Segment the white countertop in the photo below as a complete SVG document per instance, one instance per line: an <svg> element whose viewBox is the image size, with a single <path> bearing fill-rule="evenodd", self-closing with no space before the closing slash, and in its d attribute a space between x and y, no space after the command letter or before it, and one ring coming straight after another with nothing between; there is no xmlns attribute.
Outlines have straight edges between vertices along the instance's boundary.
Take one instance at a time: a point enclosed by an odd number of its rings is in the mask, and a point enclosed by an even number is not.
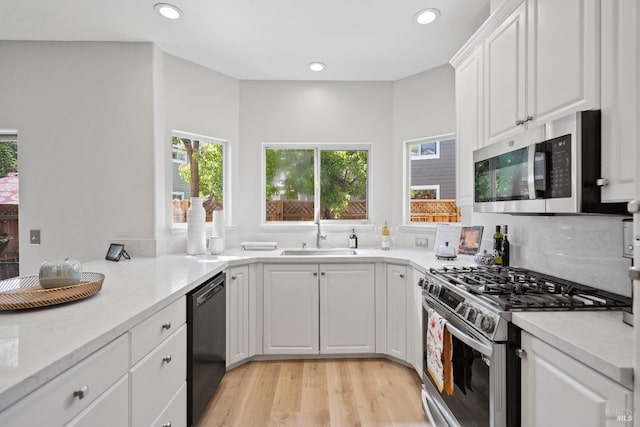
<svg viewBox="0 0 640 427"><path fill-rule="evenodd" d="M449 264L469 265L473 257L461 256L456 261L438 261L430 250L396 249L387 252L376 249L358 249L358 256L281 256L282 248L275 251L229 251L222 255L205 255L199 256L173 255L156 258L140 258L118 262L98 261L83 264L83 271L104 273L105 277L102 290L92 297L72 303L38 309L0 313L0 411L22 398L106 344L161 308L178 299L204 281L228 267L258 262L281 263L320 263L386 262L408 265L423 271L429 268ZM517 325L627 386L632 386L633 329L610 319L620 313L605 312L520 313L512 315ZM597 329L606 336L625 337L617 342L617 351L607 352L587 343L589 330L593 335ZM578 324L591 323L599 327L575 333L575 344L572 336L574 329L555 327L549 316L572 316Z"/></svg>
<svg viewBox="0 0 640 427"><path fill-rule="evenodd" d="M515 325L580 361L606 376L628 388L633 390L633 380L634 360L633 356L634 338L634 327L622 323L622 311L563 311L559 312L514 312L511 319Z"/></svg>

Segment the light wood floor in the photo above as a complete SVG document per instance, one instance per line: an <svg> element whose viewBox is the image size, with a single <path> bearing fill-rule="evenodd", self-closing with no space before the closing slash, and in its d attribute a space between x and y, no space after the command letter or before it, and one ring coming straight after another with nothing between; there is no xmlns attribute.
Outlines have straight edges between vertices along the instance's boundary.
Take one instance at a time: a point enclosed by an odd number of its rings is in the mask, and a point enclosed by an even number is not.
<svg viewBox="0 0 640 427"><path fill-rule="evenodd" d="M230 426L340 426L424 426L429 425L422 410L420 394L421 380L413 370L385 359L336 359L330 360L265 361L249 363L227 372L216 393L199 422L197 427Z"/></svg>

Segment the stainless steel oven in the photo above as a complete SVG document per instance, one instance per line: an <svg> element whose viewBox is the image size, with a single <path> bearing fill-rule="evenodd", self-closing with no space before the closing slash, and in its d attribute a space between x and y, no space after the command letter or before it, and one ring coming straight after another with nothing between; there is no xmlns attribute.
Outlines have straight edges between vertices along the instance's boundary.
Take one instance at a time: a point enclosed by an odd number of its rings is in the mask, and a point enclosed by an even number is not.
<svg viewBox="0 0 640 427"><path fill-rule="evenodd" d="M426 332L429 321L429 311L432 309L447 320L446 327L451 334L453 347L452 362L454 389L453 394L439 393L427 369L428 348L424 346L424 372L422 397L424 410L433 426L462 426L466 427L493 426L498 427L507 425L506 360L507 343L494 343L480 335L462 321L439 301L427 294L423 296L423 341L426 342Z"/></svg>
<svg viewBox="0 0 640 427"><path fill-rule="evenodd" d="M421 280L422 293L424 370L422 399L425 412L433 425L440 427L463 426L516 427L520 425L520 331L511 321L512 311L535 310L600 310L621 309L632 306L630 298L530 270L515 267L450 265L429 270ZM427 369L430 356L427 335L431 315L435 317L436 313L445 320L444 326L451 336L451 365L453 388L445 387L441 393ZM445 362L441 357L437 363Z"/></svg>

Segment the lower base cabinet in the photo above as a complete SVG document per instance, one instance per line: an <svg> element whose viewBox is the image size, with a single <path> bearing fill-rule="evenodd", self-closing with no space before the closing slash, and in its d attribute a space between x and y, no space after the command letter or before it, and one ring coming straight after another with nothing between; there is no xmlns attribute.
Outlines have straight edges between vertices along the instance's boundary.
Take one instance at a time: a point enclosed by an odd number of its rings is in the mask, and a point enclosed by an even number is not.
<svg viewBox="0 0 640 427"><path fill-rule="evenodd" d="M67 427L100 427L127 426L129 422L129 415L128 411L122 409L128 407L129 403L129 387L128 376L124 376L115 384L68 424Z"/></svg>
<svg viewBox="0 0 640 427"><path fill-rule="evenodd" d="M633 392L553 347L523 331L521 345L526 354L521 363L522 401L521 405L522 427L574 426L589 427L611 427L625 425L632 420Z"/></svg>
<svg viewBox="0 0 640 427"><path fill-rule="evenodd" d="M275 264L264 266L263 274L264 316L263 320L264 334L263 354L326 354L371 353L375 352L375 272L373 264L296 264L292 265Z"/></svg>

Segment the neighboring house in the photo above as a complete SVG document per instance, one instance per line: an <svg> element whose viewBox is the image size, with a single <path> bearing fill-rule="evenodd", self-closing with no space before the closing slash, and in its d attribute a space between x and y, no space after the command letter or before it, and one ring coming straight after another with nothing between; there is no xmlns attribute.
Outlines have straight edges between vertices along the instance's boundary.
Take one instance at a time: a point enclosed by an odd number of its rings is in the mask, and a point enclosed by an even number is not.
<svg viewBox="0 0 640 427"><path fill-rule="evenodd" d="M412 146L411 159L411 189L416 192L416 198L445 199L456 199L456 193L455 139L450 140L434 141L415 145L415 152Z"/></svg>
<svg viewBox="0 0 640 427"><path fill-rule="evenodd" d="M184 200L190 198L190 184L183 179L181 177L179 173L179 166L183 164L187 164L187 155L186 150L178 148L174 146L172 150L172 177L173 191L172 189L173 199Z"/></svg>

